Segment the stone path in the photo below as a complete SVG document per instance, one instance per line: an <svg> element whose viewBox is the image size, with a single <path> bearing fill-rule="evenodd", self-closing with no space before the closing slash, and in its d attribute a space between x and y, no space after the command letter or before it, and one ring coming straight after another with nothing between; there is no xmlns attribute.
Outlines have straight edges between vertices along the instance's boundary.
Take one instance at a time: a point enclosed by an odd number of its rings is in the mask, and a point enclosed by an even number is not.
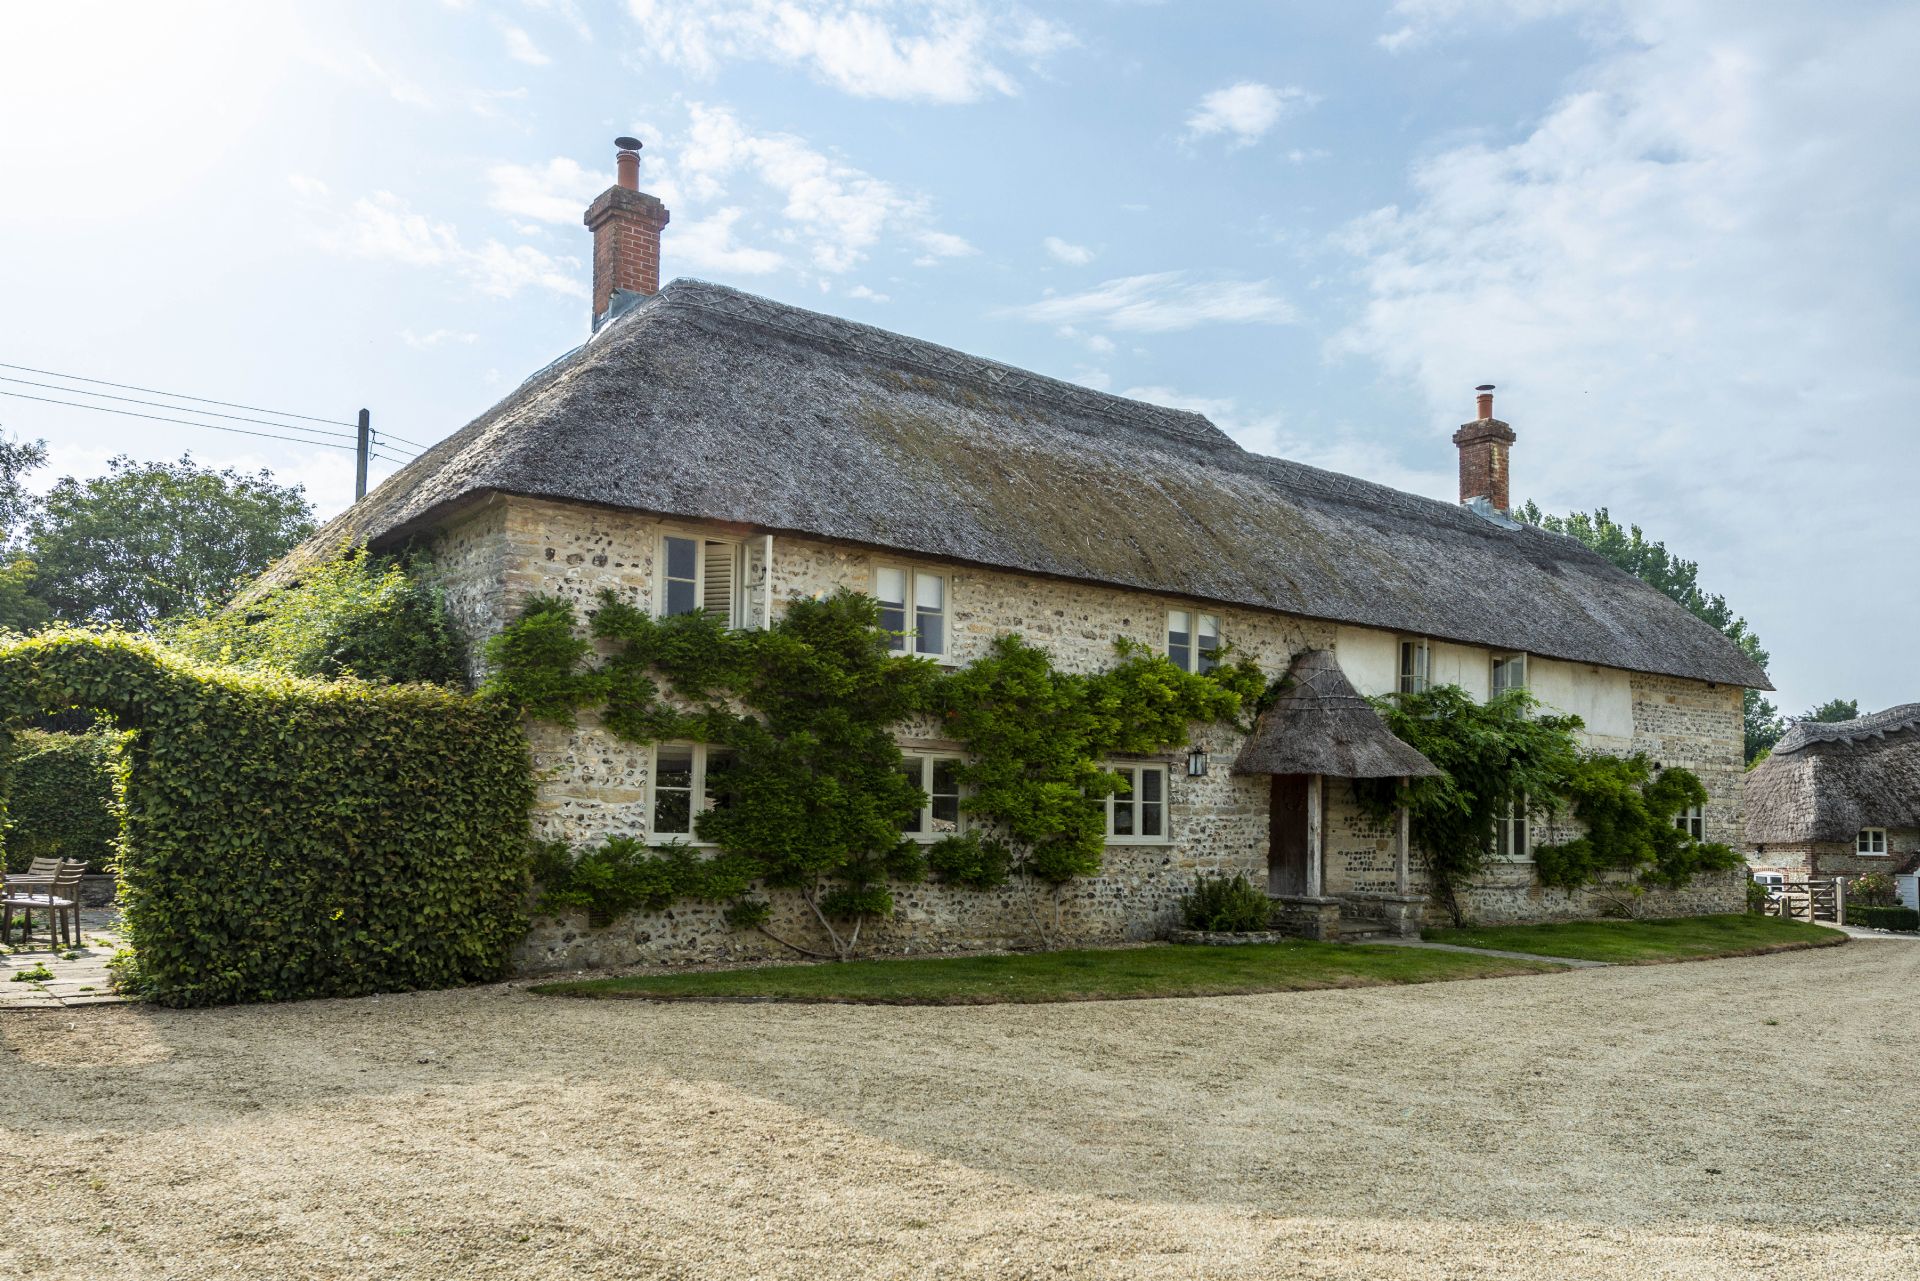
<svg viewBox="0 0 1920 1281"><path fill-rule="evenodd" d="M60 1010L72 1007L121 1003L123 999L113 991L106 966L120 944L116 931L118 914L113 908L81 909L81 946L57 950L50 945L42 920L36 919L36 934L30 943L0 948L0 1013ZM52 977L28 979L21 976L39 972L43 967Z"/></svg>
<svg viewBox="0 0 1920 1281"><path fill-rule="evenodd" d="M1587 959L1579 959L1441 943L1419 939L1383 937L1366 940L1368 945L1387 945L1468 953L1501 958L1550 962L1573 968L1595 968L1608 966L1614 963Z"/></svg>

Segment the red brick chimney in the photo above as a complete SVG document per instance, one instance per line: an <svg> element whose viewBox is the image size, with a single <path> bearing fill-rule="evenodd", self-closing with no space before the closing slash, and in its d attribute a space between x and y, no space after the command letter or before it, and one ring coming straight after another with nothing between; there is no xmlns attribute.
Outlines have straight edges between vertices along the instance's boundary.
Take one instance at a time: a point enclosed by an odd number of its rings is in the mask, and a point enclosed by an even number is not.
<svg viewBox="0 0 1920 1281"><path fill-rule="evenodd" d="M1477 419L1462 425L1452 438L1459 451L1459 500L1464 505L1484 497L1494 509L1504 512L1510 508L1509 473L1509 451L1517 436L1508 424L1493 417L1493 385L1482 385L1477 390Z"/></svg>
<svg viewBox="0 0 1920 1281"><path fill-rule="evenodd" d="M639 153L642 144L638 139L622 136L617 139L617 183L597 197L586 210L584 222L594 235L593 264L592 322L595 330L604 322L619 293L650 295L659 291L660 236L671 215L659 199L638 190Z"/></svg>

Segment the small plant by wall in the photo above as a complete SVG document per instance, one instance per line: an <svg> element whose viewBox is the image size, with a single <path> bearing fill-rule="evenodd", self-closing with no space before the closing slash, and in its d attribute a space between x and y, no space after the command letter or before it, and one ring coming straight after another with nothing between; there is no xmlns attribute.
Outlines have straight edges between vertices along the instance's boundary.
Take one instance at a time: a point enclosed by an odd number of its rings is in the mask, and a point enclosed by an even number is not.
<svg viewBox="0 0 1920 1281"><path fill-rule="evenodd" d="M161 1003L186 1006L441 987L500 977L524 927L531 778L524 735L512 710L443 688L309 680L201 666L147 638L118 633L59 631L0 641L0 726L72 707L98 709L126 731L125 836L120 865L124 928L134 953L128 979L138 991Z"/></svg>
<svg viewBox="0 0 1920 1281"><path fill-rule="evenodd" d="M1187 929L1216 932L1250 932L1268 929L1273 915L1274 903L1261 888L1254 886L1243 874L1230 877L1199 877L1193 889L1181 899L1180 905L1183 922Z"/></svg>
<svg viewBox="0 0 1920 1281"><path fill-rule="evenodd" d="M892 885L936 876L955 885L989 889L1018 874L1056 890L1074 878L1097 873L1104 844L1103 801L1120 783L1101 763L1107 756L1167 750L1185 744L1190 722L1231 719L1265 682L1250 664L1226 663L1204 676L1187 673L1141 647L1121 642L1114 668L1098 674L1062 673L1044 651L1013 636L998 638L988 655L958 671L942 672L927 660L893 654L874 599L846 590L820 600L796 600L770 629L731 631L701 613L656 619L604 593L584 635L571 602L540 597L488 644L489 694L541 719L570 724L582 709L598 707L604 727L627 742L691 739L732 748L723 803L698 816L696 830L766 890L792 892L804 903L835 957L853 954L865 924L893 913ZM992 830L923 847L903 837L903 823L926 797L905 775L894 727L927 714L967 750L965 810ZM804 953L815 949L768 931L769 904L742 891L727 918ZM663 887L677 875L660 866L645 873ZM614 909L610 896L584 904L604 915Z"/></svg>

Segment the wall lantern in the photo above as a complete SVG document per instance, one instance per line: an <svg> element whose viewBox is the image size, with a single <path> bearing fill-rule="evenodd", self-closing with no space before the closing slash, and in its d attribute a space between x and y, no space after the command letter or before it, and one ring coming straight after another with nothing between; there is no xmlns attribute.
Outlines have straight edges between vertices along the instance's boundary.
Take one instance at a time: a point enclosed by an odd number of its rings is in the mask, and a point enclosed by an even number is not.
<svg viewBox="0 0 1920 1281"><path fill-rule="evenodd" d="M1196 778L1206 776L1208 772L1209 755L1204 747L1197 745L1190 749L1187 765L1188 776Z"/></svg>

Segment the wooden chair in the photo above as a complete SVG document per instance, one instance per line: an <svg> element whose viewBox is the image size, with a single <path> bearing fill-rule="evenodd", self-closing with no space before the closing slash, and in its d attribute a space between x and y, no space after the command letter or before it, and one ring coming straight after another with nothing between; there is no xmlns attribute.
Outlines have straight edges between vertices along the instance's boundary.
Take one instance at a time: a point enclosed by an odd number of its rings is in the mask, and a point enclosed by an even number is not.
<svg viewBox="0 0 1920 1281"><path fill-rule="evenodd" d="M0 901L0 937L11 937L12 917L16 908L22 912L25 932L22 938L30 938L32 913L35 908L46 908L49 919L49 940L56 945L64 939L78 940L79 936L79 886L85 871L85 861L46 860L55 863L50 880L41 877L37 883L9 889ZM72 928L70 937L62 931L69 922Z"/></svg>

